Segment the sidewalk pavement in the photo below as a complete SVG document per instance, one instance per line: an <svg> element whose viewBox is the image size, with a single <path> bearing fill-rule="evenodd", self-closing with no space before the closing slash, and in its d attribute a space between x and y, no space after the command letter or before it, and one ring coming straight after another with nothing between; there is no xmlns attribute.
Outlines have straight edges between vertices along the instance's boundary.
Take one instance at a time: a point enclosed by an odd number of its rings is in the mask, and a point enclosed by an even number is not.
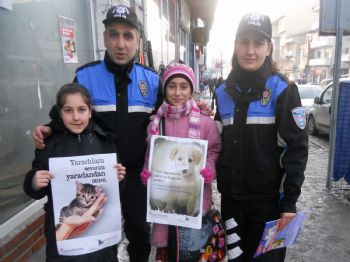
<svg viewBox="0 0 350 262"><path fill-rule="evenodd" d="M321 138L310 136L309 158L305 174L305 181L302 188L302 192L297 205L298 209L307 211L308 215L296 244L287 250L287 254L286 261L301 262L341 262L350 261L350 202L344 198L344 194L349 196L350 190L344 191L342 196L334 194L335 190L329 190L326 188L328 159L328 141Z"/></svg>
<svg viewBox="0 0 350 262"><path fill-rule="evenodd" d="M328 157L328 142L323 139L310 136L309 158L305 174L305 180L297 206L299 210L304 210L308 212L307 217L297 241L292 247L287 250L286 262L342 262L349 261L350 253L350 202L339 197L332 192L326 189ZM119 257L121 262L128 261L126 249L126 240L124 239L119 248ZM30 262L40 262L45 261L44 257L44 247L27 260ZM220 209L220 194L217 192L215 182L213 197L215 207ZM153 248L150 261L154 261L154 248ZM344 193L349 194L349 192Z"/></svg>

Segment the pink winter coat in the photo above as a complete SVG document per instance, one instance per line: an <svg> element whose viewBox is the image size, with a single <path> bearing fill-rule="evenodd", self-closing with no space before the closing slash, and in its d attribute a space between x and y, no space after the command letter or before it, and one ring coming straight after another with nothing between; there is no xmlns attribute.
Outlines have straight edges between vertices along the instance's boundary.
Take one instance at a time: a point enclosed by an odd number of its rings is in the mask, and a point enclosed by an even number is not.
<svg viewBox="0 0 350 262"><path fill-rule="evenodd" d="M219 131L213 119L206 115L200 114L200 139L207 140L208 142L206 167L213 171L216 177L215 165L221 149L221 139ZM184 117L179 119L173 119L165 118L165 134L168 136L187 138L189 123L189 116ZM157 247L163 247L167 246L168 234L168 226L160 224L153 224L152 232L151 237L151 244ZM205 215L211 207L212 201L212 193L211 184L204 183L203 202L203 215ZM144 168L148 169L148 164L150 144L148 143L145 161ZM150 141L150 123L147 129L148 137L148 141Z"/></svg>

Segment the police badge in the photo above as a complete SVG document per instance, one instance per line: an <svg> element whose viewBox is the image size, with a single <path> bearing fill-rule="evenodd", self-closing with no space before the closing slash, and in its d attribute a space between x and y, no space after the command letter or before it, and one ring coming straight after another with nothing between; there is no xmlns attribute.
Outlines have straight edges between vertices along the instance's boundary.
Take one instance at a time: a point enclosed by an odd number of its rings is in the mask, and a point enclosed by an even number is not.
<svg viewBox="0 0 350 262"><path fill-rule="evenodd" d="M261 100L261 104L264 106L268 104L271 98L271 90L266 88L263 92L263 95Z"/></svg>
<svg viewBox="0 0 350 262"><path fill-rule="evenodd" d="M147 87L144 81L140 81L139 84L139 89L142 96L145 97L147 95L147 91L148 91Z"/></svg>
<svg viewBox="0 0 350 262"><path fill-rule="evenodd" d="M300 129L305 129L306 125L306 118L305 109L302 107L297 107L293 109L292 110L292 114L295 122Z"/></svg>

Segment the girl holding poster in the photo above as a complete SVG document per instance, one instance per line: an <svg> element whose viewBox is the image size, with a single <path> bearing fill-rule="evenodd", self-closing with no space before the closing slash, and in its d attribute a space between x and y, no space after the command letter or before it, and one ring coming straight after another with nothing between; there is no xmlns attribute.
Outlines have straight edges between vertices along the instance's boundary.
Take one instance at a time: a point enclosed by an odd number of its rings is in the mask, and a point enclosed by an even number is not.
<svg viewBox="0 0 350 262"><path fill-rule="evenodd" d="M193 94L195 85L195 77L192 69L187 65L178 63L174 63L168 65L165 69L161 80L164 88L165 100L158 110L154 118L150 123L148 127L148 149L143 170L140 175L142 181L146 186L151 173L148 169L151 136L160 134L161 122L165 121L165 131L162 135L185 138L199 139L208 140L207 158L205 167L199 172L204 179L203 210L203 215L205 215L211 207L212 201L211 183L216 176L215 164L221 149L221 140L218 128L213 120L207 115L202 115L193 98ZM151 236L151 244L157 247L156 261L168 261L168 225L160 224L153 224Z"/></svg>
<svg viewBox="0 0 350 262"><path fill-rule="evenodd" d="M56 106L59 113L60 117L51 123L53 134L45 139L45 149L36 149L35 154L35 158L32 163L32 168L26 175L23 188L26 194L34 199L40 199L47 196L48 200L44 207L46 212L45 221L46 253L46 261L115 261L116 251L116 246L109 246L94 252L82 255L68 256L59 255L57 247L56 241L65 240L69 238L74 238L87 230L102 212L102 207L107 200L107 198L99 186L86 183L82 183L76 180L76 199L73 200L70 205L62 209L60 220L59 224L55 226L53 206L53 195L51 187L51 179L53 179L53 175L49 170L48 162L49 158L56 157L81 156L85 155L115 153L116 151L114 145L109 138L95 122L91 120L92 111L91 100L89 93L83 86L75 83L62 86L57 94ZM122 165L116 164L119 181L123 179L125 174L125 169ZM80 209L85 211L82 211L79 216L68 209ZM89 198L90 204L83 207L78 203L83 201L87 202Z"/></svg>

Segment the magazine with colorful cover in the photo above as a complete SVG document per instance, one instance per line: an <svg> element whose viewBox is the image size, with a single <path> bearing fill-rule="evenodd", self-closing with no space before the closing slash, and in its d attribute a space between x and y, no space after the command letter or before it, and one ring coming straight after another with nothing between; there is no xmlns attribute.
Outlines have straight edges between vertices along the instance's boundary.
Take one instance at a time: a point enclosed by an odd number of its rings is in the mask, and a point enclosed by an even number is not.
<svg viewBox="0 0 350 262"><path fill-rule="evenodd" d="M52 194L54 214L54 221L56 228L57 249L60 255L74 256L93 252L118 243L121 239L121 232L122 228L119 192L119 185L116 168L114 167L117 162L116 153L110 154L101 154L80 156L49 158L49 170L53 173L54 177L51 181ZM87 217L91 218L92 215L94 220L87 222L80 222Z"/></svg>
<svg viewBox="0 0 350 262"><path fill-rule="evenodd" d="M256 257L271 250L290 246L295 243L301 229L303 223L306 217L307 211L301 211L296 214L290 222L283 228L279 230L278 227L281 219L276 220L267 222L259 245L254 257Z"/></svg>
<svg viewBox="0 0 350 262"><path fill-rule="evenodd" d="M204 180L200 174L200 170L205 167L208 142L204 140L154 135L151 139L149 166L152 176L148 181L147 190L147 221L158 223L200 229L202 224L202 212L203 198Z"/></svg>

